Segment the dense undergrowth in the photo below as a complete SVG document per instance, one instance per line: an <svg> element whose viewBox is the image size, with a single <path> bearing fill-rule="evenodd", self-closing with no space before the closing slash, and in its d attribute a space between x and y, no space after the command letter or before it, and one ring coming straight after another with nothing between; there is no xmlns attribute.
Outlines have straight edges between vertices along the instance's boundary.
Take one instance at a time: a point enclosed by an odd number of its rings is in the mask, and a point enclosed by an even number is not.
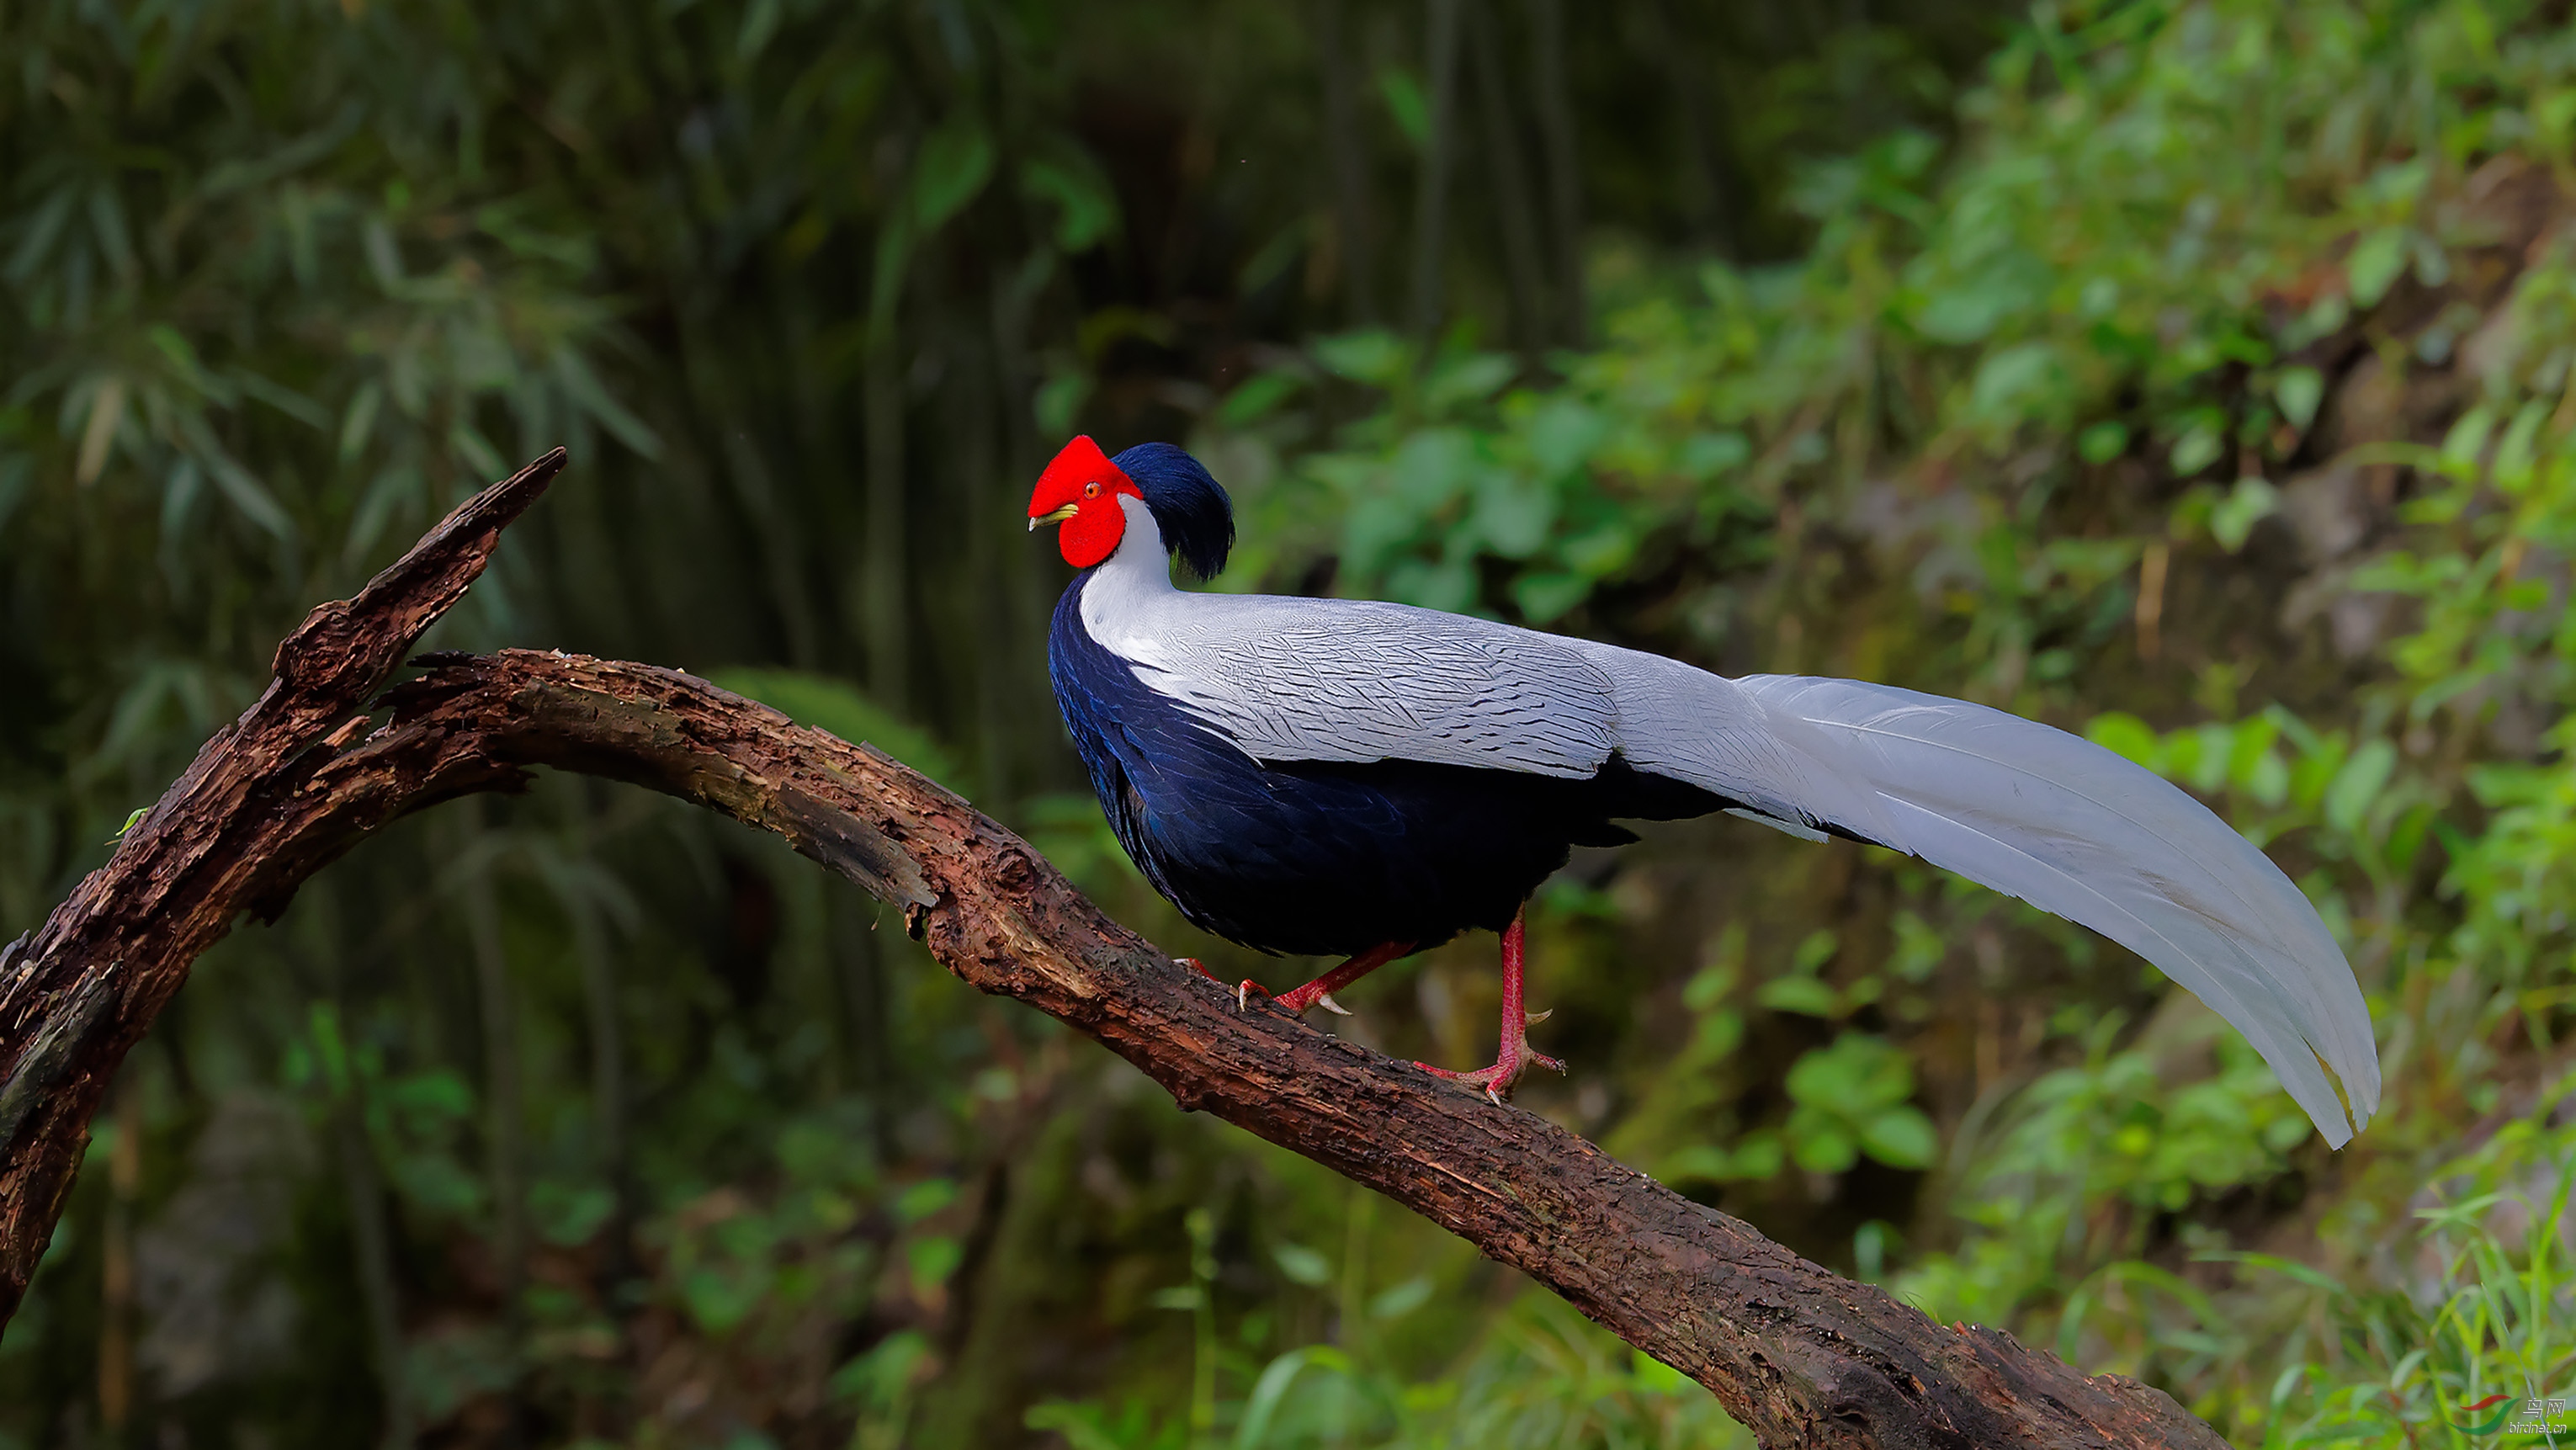
<svg viewBox="0 0 2576 1450"><path fill-rule="evenodd" d="M782 3L621 19L542 101L471 89L462 9L414 130L335 109L313 53L360 72L420 39L360 5L251 57L244 16L195 17L251 82L201 103L202 154L119 152L106 109L165 105L186 6L80 31L96 57L20 55L24 93L76 120L81 144L22 174L0 237L13 374L0 413L1 660L28 686L0 699L0 921L30 923L257 680L268 640L505 457L570 435L585 458L444 641L565 644L697 666L812 723L880 742L1003 812L1129 921L1217 962L1121 863L1051 732L1033 647L1048 581L1007 560L1035 426L1178 418L1239 501L1245 544L1220 584L1387 596L1640 644L1725 670L1848 674L1986 700L2081 730L2188 785L2276 852L2345 943L2370 999L2388 1079L2379 1119L2329 1154L2243 1042L2117 949L1886 852L1697 822L1577 863L1545 892L1532 931L1544 1046L1577 1066L1521 1099L1800 1249L1922 1305L2162 1385L2241 1445L2534 1443L2520 1401L2569 1397L2576 1119L2564 1091L2576 842L2570 558L2576 547L2576 36L2556 8L2459 0L2137 3L2038 7L1955 100L1857 136L1798 132L1793 260L1729 263L1623 223L1594 239L1589 345L1504 353L1476 307L1427 351L1378 328L1228 348L1142 415L1120 349L1178 343L1185 311L1095 295L1121 213L1085 143L1028 100L1074 88L1036 23L825 20ZM948 981L799 864L663 804L554 781L529 801L416 821L309 889L283 928L226 943L128 1074L30 1304L0 1342L0 1443L343 1443L352 1423L454 1444L1241 1446L1724 1446L1743 1442L1703 1391L1313 1166L1175 1113L1121 1067ZM881 616L846 540L883 535L847 415L893 407L940 484L908 499L956 582L922 582L910 673L854 648ZM1350 993L1367 1041L1460 1062L1490 1045L1491 944L1460 942ZM1214 30L1251 111L1288 23L1249 5ZM1871 71L1876 34L1779 80L1785 115ZM469 35L525 72L576 13ZM1403 55L1373 53L1398 156L1421 100ZM1330 282L1330 248L1262 245L1260 281ZM135 177L186 176L147 221Z"/></svg>
<svg viewBox="0 0 2576 1450"><path fill-rule="evenodd" d="M2251 1050L2183 996L2139 992L2116 955L1884 854L1817 868L1841 924L1750 950L1740 926L1712 932L1680 1000L1694 1026L1678 1053L1641 1072L1612 1147L1763 1221L1863 1158L1928 1175L1911 1212L1861 1225L1843 1259L1936 1316L2002 1324L2082 1365L2148 1377L2246 1445L2477 1443L2511 1397L2510 1439L2540 1423L2521 1401L2567 1397L2575 1135L2562 1108L2571 837L2568 550L2576 517L2576 247L2559 193L2576 136L2576 40L2550 12L2476 4L2044 7L1970 96L1958 155L1904 132L1809 177L1813 254L1779 268L1706 267L1684 284L1610 256L1606 342L1536 388L1462 336L1425 363L1388 335L1340 336L1220 407L1206 445L1264 486L1253 536L1274 579L1332 558L1337 589L1630 638L1733 668L1857 675L1986 699L2076 728L2199 791L2292 867L2340 935L2368 991L2390 1077L2382 1114L2353 1149L2328 1155ZM2050 979L2067 984L1999 1050L1943 1019L1961 999ZM1826 1024L1788 1066L1745 1064L1744 1044L1785 1013ZM1299 400L1359 386L1384 409L1324 433ZM1555 938L1622 909L1616 894L1554 913Z"/></svg>

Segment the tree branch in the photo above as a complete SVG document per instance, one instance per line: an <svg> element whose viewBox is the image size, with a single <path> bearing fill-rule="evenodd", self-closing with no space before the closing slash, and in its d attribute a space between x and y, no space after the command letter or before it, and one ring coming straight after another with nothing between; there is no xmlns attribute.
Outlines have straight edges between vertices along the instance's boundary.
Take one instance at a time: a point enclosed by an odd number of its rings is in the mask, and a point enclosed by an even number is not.
<svg viewBox="0 0 2576 1450"><path fill-rule="evenodd" d="M242 909L274 921L299 884L391 819L475 791L520 789L540 765L643 785L764 828L902 910L907 929L978 990L1017 998L1089 1034L1163 1085L1185 1109L1209 1111L1392 1197L1550 1287L1624 1339L1707 1385L1767 1446L2221 1446L2162 1392L2113 1375L2088 1378L1994 1330L1940 1327L1914 1309L1795 1257L1734 1218L1688 1201L1553 1124L1310 1028L1265 1003L1238 1015L1230 990L1198 977L1100 913L1032 849L964 801L897 763L672 670L547 652L433 656L380 702L392 713L368 733L361 705L388 665L483 566L497 534L562 463L559 452L469 504L353 601L323 607L281 649L279 678L255 707L213 741L116 854L0 965L0 1058L0 1310L14 1311L50 1234L104 1084L201 952Z"/></svg>
<svg viewBox="0 0 2576 1450"><path fill-rule="evenodd" d="M536 500L566 460L560 447L461 506L352 599L318 606L275 653L271 685L241 717L207 741L180 780L123 835L116 855L79 885L40 927L0 953L0 1253L0 1319L13 1314L51 1236L101 1096L119 1065L184 980L190 965L256 897L253 880L274 875L280 839L275 823L324 753L314 749L363 717L365 704L432 623L479 577L506 526Z"/></svg>

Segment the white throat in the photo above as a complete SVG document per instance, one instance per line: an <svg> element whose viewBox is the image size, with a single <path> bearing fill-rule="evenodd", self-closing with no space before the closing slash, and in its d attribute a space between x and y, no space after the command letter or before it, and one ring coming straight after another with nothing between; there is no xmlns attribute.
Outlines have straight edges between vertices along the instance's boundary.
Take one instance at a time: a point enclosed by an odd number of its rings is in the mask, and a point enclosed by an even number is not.
<svg viewBox="0 0 2576 1450"><path fill-rule="evenodd" d="M1125 655L1112 641L1128 639L1156 612L1155 605L1165 603L1181 593L1172 580L1170 556L1150 509L1143 499L1125 494L1117 496L1127 523L1120 545L1095 570L1080 598L1080 612L1086 630L1094 639Z"/></svg>

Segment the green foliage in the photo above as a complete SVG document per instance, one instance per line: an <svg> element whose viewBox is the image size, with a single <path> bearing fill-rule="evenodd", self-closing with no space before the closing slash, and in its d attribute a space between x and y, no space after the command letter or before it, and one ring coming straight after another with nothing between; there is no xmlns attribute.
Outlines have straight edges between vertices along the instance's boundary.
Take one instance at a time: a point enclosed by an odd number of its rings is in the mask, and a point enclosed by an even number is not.
<svg viewBox="0 0 2576 1450"><path fill-rule="evenodd" d="M772 706L801 725L821 729L850 742L868 744L955 790L967 791L967 780L947 751L928 733L906 724L850 682L792 670L739 668L716 672L709 681L722 688Z"/></svg>
<svg viewBox="0 0 2576 1450"><path fill-rule="evenodd" d="M1158 1417L1140 1401L1112 1410L1097 1402L1052 1402L1029 1411L1028 1427L1058 1432L1074 1450L1184 1450L1200 1446L1253 1450L1346 1446L1383 1450L1446 1450L1471 1446L1536 1447L1599 1445L1648 1450L1718 1450L1751 1443L1702 1389L1680 1374L1620 1344L1552 1300L1524 1298L1484 1335L1486 1342L1454 1375L1429 1383L1408 1383L1330 1344L1294 1348L1262 1364L1242 1400L1222 1402L1206 1428Z"/></svg>
<svg viewBox="0 0 2576 1450"><path fill-rule="evenodd" d="M1898 1168L1928 1167L1937 1146L1933 1124L1911 1101L1915 1088L1911 1059L1882 1039L1858 1032L1839 1036L1830 1047L1810 1050L1790 1069L1784 1085L1796 1105L1785 1130L1793 1161L1810 1172L1839 1173L1851 1167L1859 1151Z"/></svg>
<svg viewBox="0 0 2576 1450"><path fill-rule="evenodd" d="M2462 1307L2397 1323L2370 1306L2407 1193L2456 1153L2459 1120L2502 1113L2506 1132L2533 1131L2544 1110L2499 1091L2519 1056L2563 1039L2571 835L2569 621L2570 255L2546 234L2473 290L2459 272L2509 224L2489 198L2565 158L2576 55L2561 27L2521 8L2468 3L2278 7L2217 3L2046 10L1993 60L1958 157L1903 134L1817 169L1799 195L1818 231L1804 258L1776 269L1705 268L1691 288L1613 256L1624 288L1596 350L1515 384L1456 339L1418 365L1390 339L1358 335L1316 345L1314 376L1369 386L1382 401L1262 497L1274 578L1330 551L1339 587L1793 669L1872 675L2090 718L2090 736L2207 796L2295 868L2353 954L2389 1045L2385 1110L2348 1164L2329 1169L2257 1057L2192 1004L2106 995L2024 1019L2034 1058L2005 1079L1979 1072L1937 1124L1914 1104L1934 1042L1872 1031L1901 1005L1888 982L1955 981L1956 945L2026 917L1898 871L1881 947L1867 915L1743 990L1740 945L1687 988L1688 1042L1611 1142L1674 1180L1784 1193L1781 1165L1837 1172L1871 1149L1871 1113L1892 1112L1882 1163L1937 1167L1942 1206L1895 1281L1934 1314L2022 1326L2075 1358L2163 1381L2234 1434L2322 1444L2374 1393L2419 1427L2528 1368L2527 1393L2564 1392L2563 1363L2514 1355L2539 1271L2461 1250L2455 1220L2426 1219ZM2178 680L2149 653L2229 590L2291 613L2384 620L2360 689L2192 640L2195 680ZM2306 1193L2327 1228L2308 1256L2345 1297L2291 1309L2259 1271L2218 1272L2250 1205L2284 1209ZM2287 589L2318 505L2367 487L2386 501L2387 534ZM2367 389L2454 376L2467 396L2420 439ZM1824 1044L1747 1061L1747 1009L1826 1025ZM1229 413L1210 422L1211 446L1299 434ZM1727 1105L1767 1079L1791 1108L1776 1128ZM2381 1349L2377 1391L2350 1380L2344 1343ZM1996 991L2007 938L1994 934L1974 990ZM2211 722L2152 728L2144 713Z"/></svg>
<svg viewBox="0 0 2576 1450"><path fill-rule="evenodd" d="M2575 1025L2576 737L2575 258L2551 224L2576 147L2576 40L2540 7L2468 0L2072 4L2034 9L1952 104L1916 33L1857 32L1717 88L1753 197L1717 261L1633 108L1637 60L1580 35L1592 340L1548 353L1480 247L1510 220L1474 186L1442 295L1459 323L1426 341L1371 325L1337 214L1272 165L1332 145L1311 112L1320 52L1287 8L826 7L758 0L660 8L24 6L0 16L0 280L0 920L30 925L263 681L272 642L475 486L558 440L577 463L435 643L554 643L691 666L812 726L874 744L1001 811L1116 913L1220 972L1268 969L1182 928L1123 859L1056 735L1039 649L1053 566L1017 533L1016 492L1063 431L1188 436L1238 496L1245 544L1221 588L1329 586L1621 640L1723 667L1878 677L2057 718L2209 799L2309 889L2362 976L2389 1068L2381 1119L2331 1157L2242 1040L2087 935L1883 853L1713 823L1673 829L1544 893L1532 916L1534 983L1577 1073L1522 1100L1792 1244L1916 1301L2167 1387L2242 1444L2442 1443L2491 1394L2567 1393L2563 1043ZM339 1445L395 1421L450 1437L507 1413L539 1444L1015 1443L1030 1427L1093 1446L1727 1445L1740 1439L1705 1393L1305 1165L1189 1121L1060 1033L964 993L802 865L679 810L555 781L521 804L400 826L312 885L281 929L228 940L128 1072L148 1167L135 1197L89 1174L0 1353L0 1444L92 1433L109 1245L211 1264L206 1185L266 1182L241 1280L289 1296L307 1339L159 1400L135 1435ZM1406 1053L1470 1052L1491 1028L1490 944L1464 942L1354 988L1367 1041ZM1393 11L1351 24L1363 181L1412 175L1434 124L1420 60ZM871 567L909 561L887 663Z"/></svg>

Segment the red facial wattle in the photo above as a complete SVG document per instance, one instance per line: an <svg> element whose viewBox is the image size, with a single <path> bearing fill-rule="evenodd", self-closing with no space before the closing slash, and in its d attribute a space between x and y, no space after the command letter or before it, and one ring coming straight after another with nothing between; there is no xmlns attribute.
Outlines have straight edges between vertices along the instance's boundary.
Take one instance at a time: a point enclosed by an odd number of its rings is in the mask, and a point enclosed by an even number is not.
<svg viewBox="0 0 2576 1450"><path fill-rule="evenodd" d="M1047 466L1034 488L1028 512L1033 528L1040 522L1060 522L1059 548L1067 563L1085 569L1105 561L1121 543L1126 525L1121 496L1143 497L1140 488L1087 436L1076 436Z"/></svg>

